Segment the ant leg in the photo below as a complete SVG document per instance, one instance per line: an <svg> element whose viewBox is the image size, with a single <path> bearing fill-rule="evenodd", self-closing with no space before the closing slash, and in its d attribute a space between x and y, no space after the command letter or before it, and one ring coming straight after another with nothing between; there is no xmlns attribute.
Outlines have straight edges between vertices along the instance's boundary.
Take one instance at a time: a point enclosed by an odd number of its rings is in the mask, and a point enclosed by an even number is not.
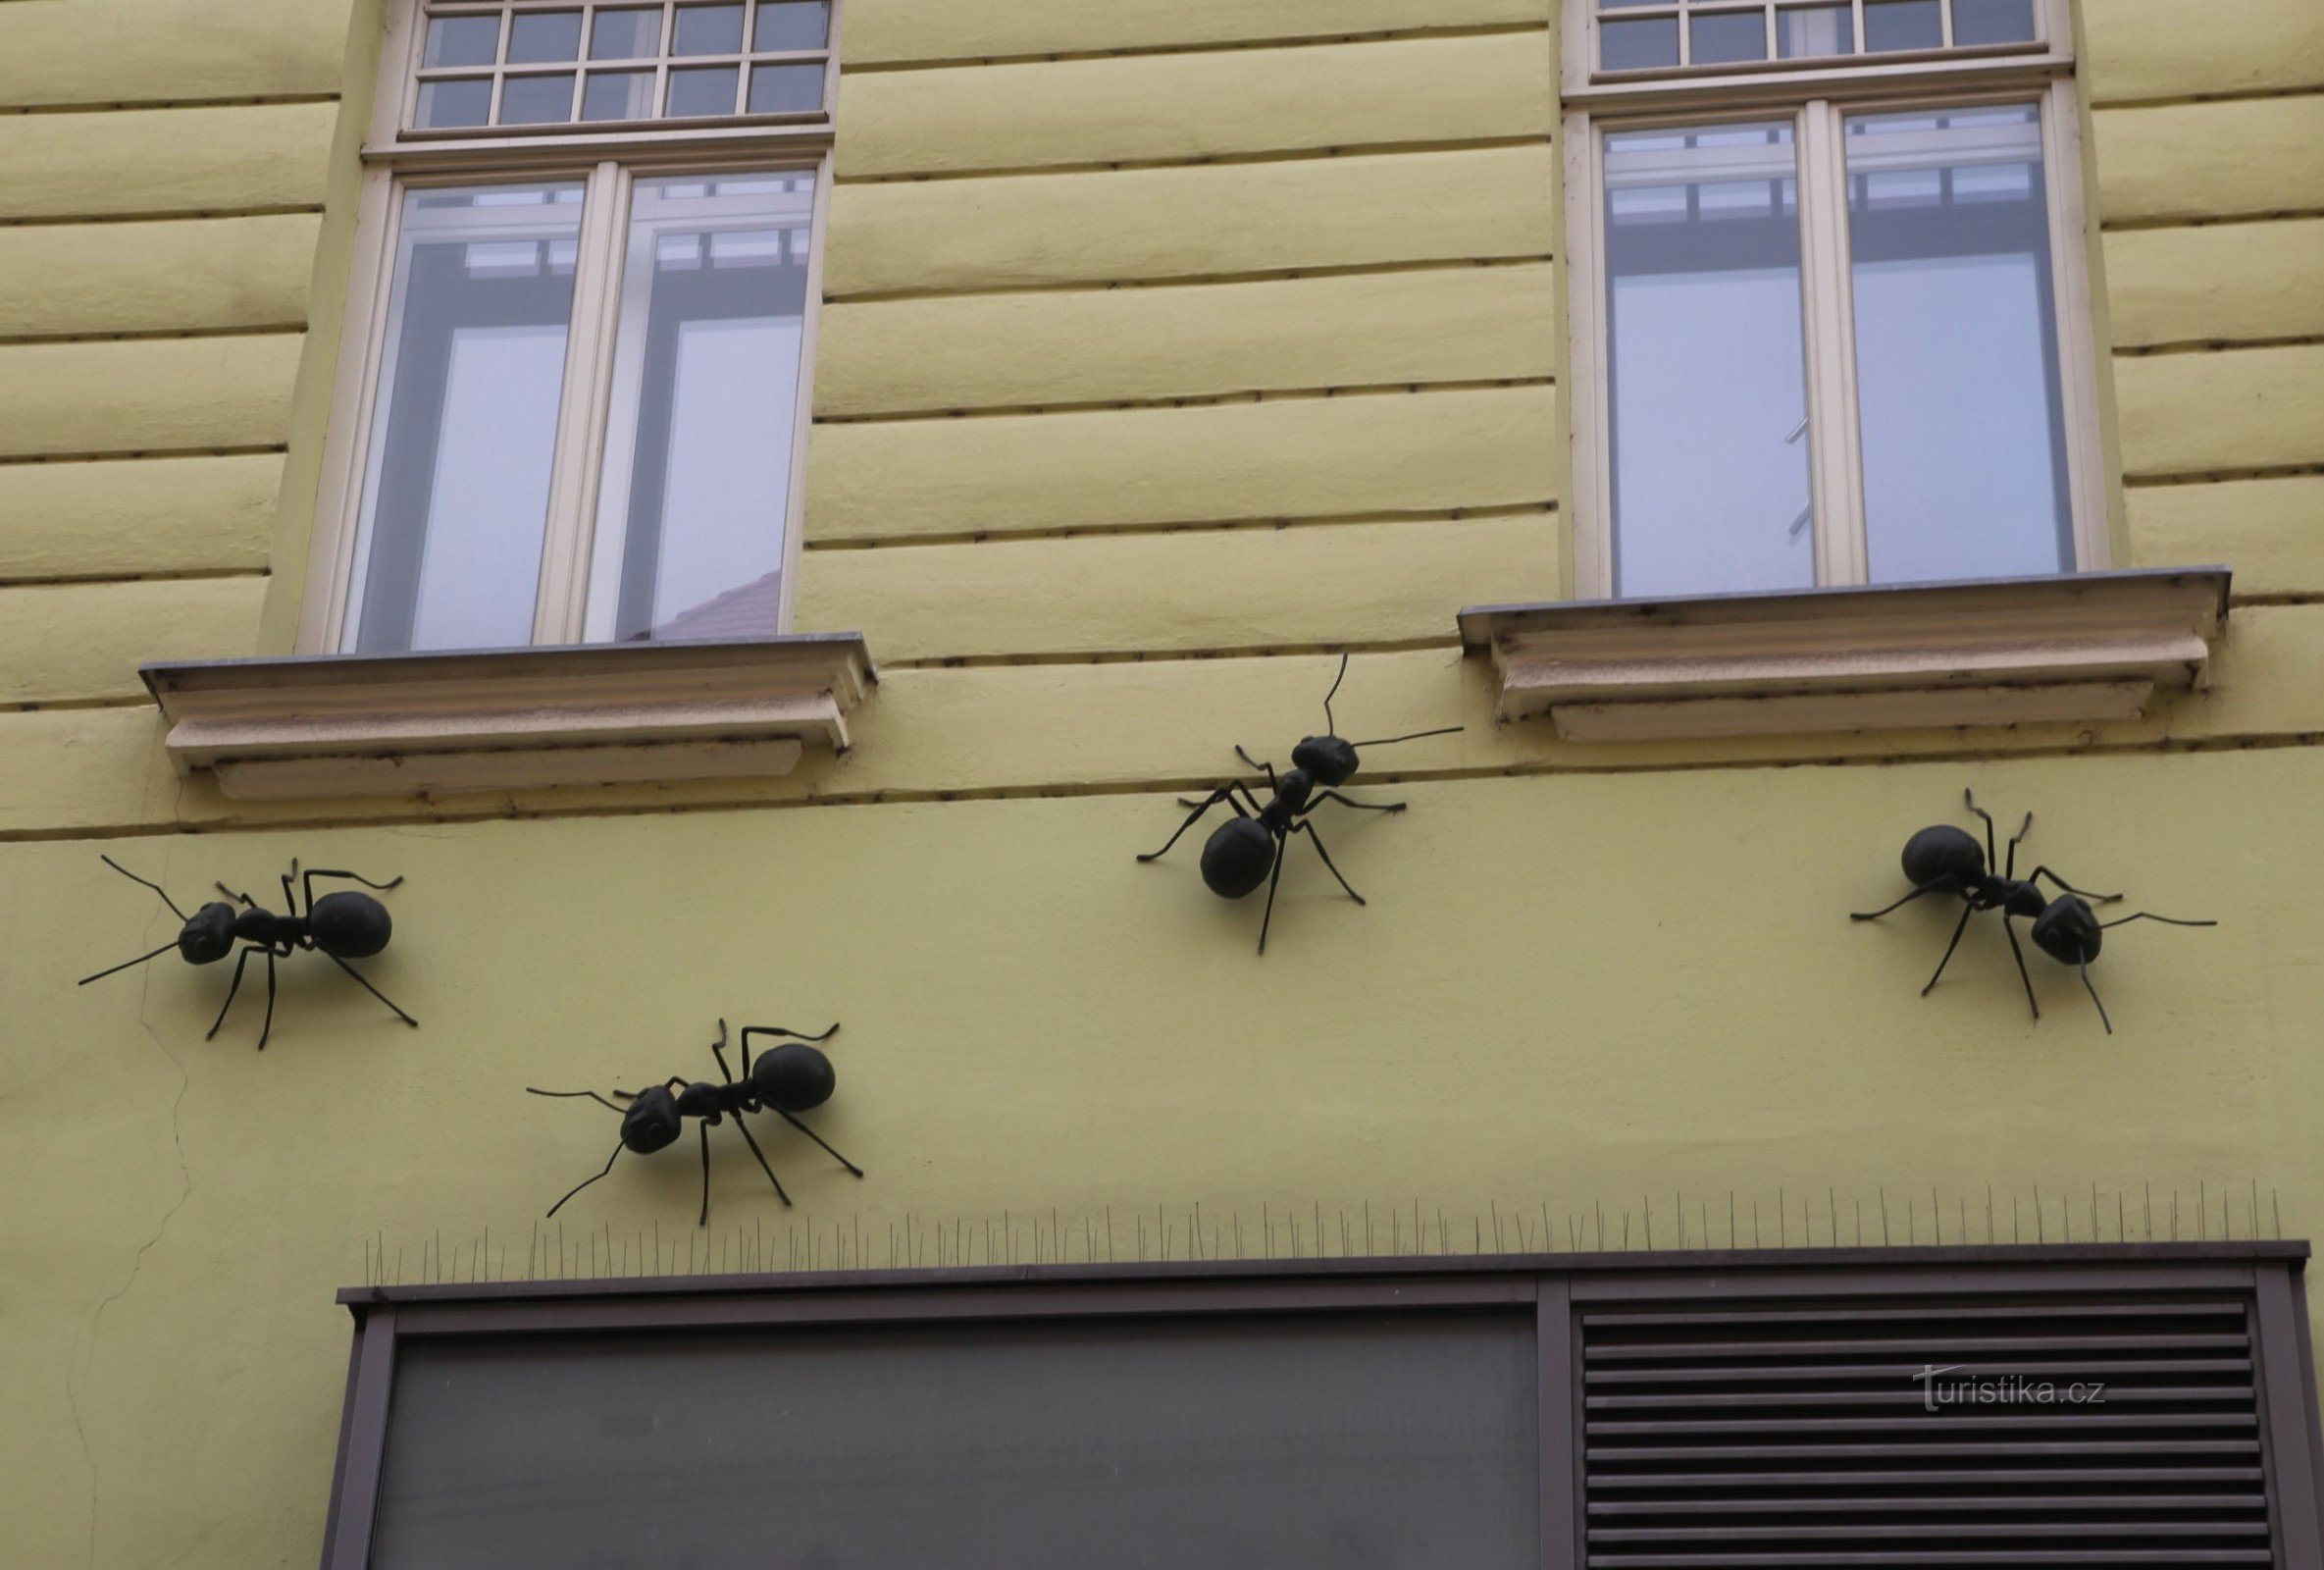
<svg viewBox="0 0 2324 1570"><path fill-rule="evenodd" d="M1883 916L1923 896L1940 891L1937 884L1932 883L1920 887L1888 906L1873 913L1851 913L1850 920L1861 921L1875 919Z"/></svg>
<svg viewBox="0 0 2324 1570"><path fill-rule="evenodd" d="M234 900L247 907L255 908L255 903L247 893L237 893L219 881L214 886L231 900Z"/></svg>
<svg viewBox="0 0 2324 1570"><path fill-rule="evenodd" d="M858 1178L864 1176L861 1170L826 1142L814 1130L789 1112L776 1107L777 1114L793 1126L823 1148Z"/></svg>
<svg viewBox="0 0 2324 1570"><path fill-rule="evenodd" d="M745 1073L749 1073L748 1040L753 1034L768 1035L788 1038L809 1043L819 1043L829 1040L840 1028L840 1023L836 1023L820 1034L809 1034L783 1027L751 1026L744 1027L741 1033L745 1052Z"/></svg>
<svg viewBox="0 0 2324 1570"><path fill-rule="evenodd" d="M1964 797L1968 810L1984 820L1987 845L1987 859L1988 867L1998 864L1999 858L1995 850L1993 822L1989 813L1976 805L1972 789L1965 788Z"/></svg>
<svg viewBox="0 0 2324 1570"><path fill-rule="evenodd" d="M1264 956L1273 907L1287 841L1286 837L1278 837L1269 883L1268 899L1258 946L1258 955Z"/></svg>
<svg viewBox="0 0 2324 1570"><path fill-rule="evenodd" d="M1348 883L1332 862L1319 836L1309 822L1302 820L1294 824L1292 831L1307 834L1324 864L1344 890L1361 906L1368 903Z"/></svg>
<svg viewBox="0 0 2324 1570"><path fill-rule="evenodd" d="M186 914L177 907L174 901L159 884L129 871L109 857L101 854L99 859L122 875L154 891L181 921L187 919Z"/></svg>
<svg viewBox="0 0 2324 1570"><path fill-rule="evenodd" d="M2005 910L2002 918L2005 931L2024 985L2034 1019L2038 1021L2040 1016L2019 943L2015 935L2010 915Z"/></svg>
<svg viewBox="0 0 2324 1570"><path fill-rule="evenodd" d="M569 1191L552 1206L546 1214L547 1218L552 1218L562 1206L583 1189L608 1175L624 1146L617 1143L605 1166L598 1174L579 1184Z"/></svg>
<svg viewBox="0 0 2324 1570"><path fill-rule="evenodd" d="M1937 983L1954 952L1976 908L1965 903L1964 911L1937 969L1921 991L1921 996L1927 996Z"/></svg>
<svg viewBox="0 0 2324 1570"><path fill-rule="evenodd" d="M725 1020L720 1020L720 1035L710 1046L721 1072L725 1083L733 1084L735 1080L722 1051L728 1040ZM749 1073L749 1047L746 1039L742 1049L745 1075Z"/></svg>
<svg viewBox="0 0 2324 1570"><path fill-rule="evenodd" d="M2168 924L2195 927L2210 927L2220 924L2214 919L2190 919L2169 917L2146 912L2143 912L2100 924L2102 928L2109 928L2140 919L2152 919Z"/></svg>
<svg viewBox="0 0 2324 1570"><path fill-rule="evenodd" d="M611 1110L626 1114L626 1109L596 1092L588 1090L564 1092L526 1087L527 1093L553 1098L586 1098L594 1100Z"/></svg>
<svg viewBox="0 0 2324 1570"><path fill-rule="evenodd" d="M386 1006L409 1026L417 1027L418 1021L389 1000L349 964L326 950L318 950Z"/></svg>
<svg viewBox="0 0 2324 1570"><path fill-rule="evenodd" d="M81 979L77 984L82 985L148 962L177 948L174 940L141 957L113 967Z"/></svg>
<svg viewBox="0 0 2324 1570"><path fill-rule="evenodd" d="M733 1121L734 1125L741 1134L763 1170L769 1178L781 1201L787 1208L792 1206L793 1202L769 1165L761 1149L746 1125L743 1116L737 1115Z"/></svg>
<svg viewBox="0 0 2324 1570"><path fill-rule="evenodd" d="M261 1034L256 1049L263 1052L271 1035L271 1021L276 1000L277 982L276 951L270 948L267 952L267 1005Z"/></svg>
<svg viewBox="0 0 2324 1570"><path fill-rule="evenodd" d="M711 1165L708 1135L708 1123L704 1121L698 1125L702 1172L702 1196L697 1226L706 1228L707 1219Z"/></svg>
<svg viewBox="0 0 2324 1570"><path fill-rule="evenodd" d="M1275 773L1271 763L1255 759L1238 743L1234 749L1239 759L1248 765L1265 772L1271 787L1277 784Z"/></svg>
<svg viewBox="0 0 2324 1570"><path fill-rule="evenodd" d="M385 883L375 882L351 871L332 869L309 869L303 874L302 883L305 889L307 907L311 911L314 900L311 885L314 878L318 876L349 880L378 891L393 890L405 880L400 875ZM292 865L295 872L296 862Z"/></svg>
<svg viewBox="0 0 2324 1570"><path fill-rule="evenodd" d="M2072 885L2044 865L2036 867L2030 876L2030 881L2037 881L2045 877L2066 893L2070 893L2097 903L2109 903L2118 902L2123 898L2123 894L2102 894L2080 889Z"/></svg>
<svg viewBox="0 0 2324 1570"><path fill-rule="evenodd" d="M2112 1034L2110 1020L2088 974L2087 962L2081 962L2079 967L2084 983L2099 1012L2106 1033Z"/></svg>
<svg viewBox="0 0 2324 1570"><path fill-rule="evenodd" d="M2020 843L2029 835L2034 818L2034 814L2030 811L2026 815L2020 830L2008 844L2006 863L2003 877L2014 878L2014 864L2016 852Z"/></svg>
<svg viewBox="0 0 2324 1570"><path fill-rule="evenodd" d="M213 1024L205 1035L205 1040L213 1039L222 1025L242 979L248 959L251 954L261 952L272 953L271 949L263 949L256 945L248 945L241 950L230 986L229 992Z"/></svg>
<svg viewBox="0 0 2324 1570"><path fill-rule="evenodd" d="M1351 808L1391 812L1400 812L1407 810L1408 803L1376 804L1360 802L1342 795L1336 789L1327 789L1316 795L1315 802L1332 801Z"/></svg>
<svg viewBox="0 0 2324 1570"><path fill-rule="evenodd" d="M1221 801L1233 802L1229 789L1221 788L1213 792L1202 801L1163 846L1154 853L1140 855L1135 859L1142 863L1154 861L1165 855L1183 834L1213 807Z"/></svg>
<svg viewBox="0 0 2324 1570"><path fill-rule="evenodd" d="M292 880L296 867L295 859L292 864L292 871L282 875L281 882L285 902L285 914L295 919L300 914L298 902L294 893ZM311 898L309 902L310 911L312 903Z"/></svg>

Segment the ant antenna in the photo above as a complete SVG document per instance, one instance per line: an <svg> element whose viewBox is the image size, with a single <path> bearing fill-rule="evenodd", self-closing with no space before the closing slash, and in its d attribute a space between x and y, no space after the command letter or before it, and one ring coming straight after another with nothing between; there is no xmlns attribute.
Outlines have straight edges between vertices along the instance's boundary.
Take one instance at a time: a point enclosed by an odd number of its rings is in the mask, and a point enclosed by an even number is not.
<svg viewBox="0 0 2324 1570"><path fill-rule="evenodd" d="M126 877L154 891L181 921L189 919L159 884L130 872L107 856L101 854L99 859L109 866Z"/></svg>
<svg viewBox="0 0 2324 1570"><path fill-rule="evenodd" d="M2112 1034L2110 1020L2089 975L2087 962L2083 962L2080 966L2082 979L2100 1015L2106 1033Z"/></svg>
<svg viewBox="0 0 2324 1570"><path fill-rule="evenodd" d="M1324 701L1327 722L1326 735L1336 735L1336 727L1331 708L1331 702L1344 679L1350 660L1350 653L1344 651L1341 664L1333 684Z"/></svg>
<svg viewBox="0 0 2324 1570"><path fill-rule="evenodd" d="M528 1093L545 1097L562 1098L586 1098L595 1100L606 1107L619 1113L627 1113L625 1109L596 1092L589 1090L562 1092L530 1087L526 1087Z"/></svg>
<svg viewBox="0 0 2324 1570"><path fill-rule="evenodd" d="M178 948L174 941L148 954L82 978L77 984L86 985L93 981L145 963Z"/></svg>
<svg viewBox="0 0 2324 1570"><path fill-rule="evenodd" d="M1369 748L1429 737L1461 733L1466 726L1454 726L1414 733L1396 737L1349 744L1359 748Z"/></svg>
<svg viewBox="0 0 2324 1570"><path fill-rule="evenodd" d="M563 1205L582 1190L609 1174L624 1146L617 1143L605 1166L598 1174L577 1185L564 1196L545 1214L551 1219Z"/></svg>
<svg viewBox="0 0 2324 1570"><path fill-rule="evenodd" d="M2174 918L2144 912L2099 924L2103 928L2108 928L2139 919L2151 919L2170 924L2186 926L2215 926L2219 924L2215 919L2195 919Z"/></svg>

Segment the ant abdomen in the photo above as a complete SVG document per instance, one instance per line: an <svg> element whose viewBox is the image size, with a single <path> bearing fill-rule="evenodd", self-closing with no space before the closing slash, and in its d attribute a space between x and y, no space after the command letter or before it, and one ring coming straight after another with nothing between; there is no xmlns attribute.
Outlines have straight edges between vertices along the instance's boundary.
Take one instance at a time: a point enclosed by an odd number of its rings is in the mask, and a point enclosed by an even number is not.
<svg viewBox="0 0 2324 1570"><path fill-rule="evenodd" d="M751 1066L750 1083L762 1104L787 1114L810 1111L828 1101L836 1089L836 1073L827 1055L813 1047L792 1042L761 1054Z"/></svg>
<svg viewBox="0 0 2324 1570"><path fill-rule="evenodd" d="M348 891L330 894L315 900L309 913L309 931L318 947L344 960L374 957L386 949L392 933L391 917L382 902L360 893Z"/></svg>
<svg viewBox="0 0 2324 1570"><path fill-rule="evenodd" d="M1224 898L1239 899L1254 892L1267 879L1276 856L1274 838L1260 819L1240 816L1219 826L1205 843L1200 864L1201 875L1211 891Z"/></svg>
<svg viewBox="0 0 2324 1570"><path fill-rule="evenodd" d="M1913 834L1902 852L1902 868L1909 882L1916 888L1936 887L1957 892L1986 873L1986 854L1974 836L1956 825L1932 825Z"/></svg>

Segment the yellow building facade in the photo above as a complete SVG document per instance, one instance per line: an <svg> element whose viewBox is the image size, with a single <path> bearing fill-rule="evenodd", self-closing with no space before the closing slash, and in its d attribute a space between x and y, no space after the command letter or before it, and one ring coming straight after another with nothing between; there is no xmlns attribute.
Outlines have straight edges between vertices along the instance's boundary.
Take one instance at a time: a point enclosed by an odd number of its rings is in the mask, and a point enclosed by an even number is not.
<svg viewBox="0 0 2324 1570"><path fill-rule="evenodd" d="M725 688L689 666L638 699L612 666L414 702L430 715L592 703L604 762L503 769L517 718L434 774L394 738L336 742L218 662L323 654L333 535L386 272L369 219L471 154L379 150L417 13L399 0L16 0L0 28L0 963L6 1012L0 1558L18 1566L304 1565L325 1541L349 1342L337 1289L553 1280L1359 1257L2278 1240L2309 1236L2324 1206L2324 11L2308 0L2078 0L2015 92L2056 107L2045 156L2074 208L2064 348L2084 564L2131 590L1918 602L1806 595L1782 672L1703 671L1758 647L1717 608L1585 625L1557 607L1603 600L1603 454L1577 445L1576 360L1591 373L1590 147L1644 101L1611 95L1552 0L843 0L832 115L783 145L821 173L805 352L812 371L783 633L860 634L871 669L815 678L816 729L752 686L749 761L721 766ZM864 1178L786 1130L760 1134L794 1207L719 1133L703 1228L692 1136L542 1213L604 1158L611 1114L525 1093L707 1075L719 1019L822 1030L841 1088L809 1121ZM2111 1034L2070 968L2029 951L2037 1021L1991 916L1974 918L1940 984L1915 997L1953 927L1946 901L1849 922L1906 892L1896 855L1924 824L1970 828L1964 786L2042 864L2210 930L2131 926L2092 968ZM160 962L79 988L77 977L172 940L178 919L100 856L190 902L218 881L266 899L290 862L391 879L394 943L363 971L420 1023L409 1030L311 955L285 958L263 1054L256 966L213 1041L226 970ZM1360 908L1294 835L1262 958L1260 897L1214 899L1196 866L1223 807L1146 865L1197 797L1315 733L1346 654L1337 729L1356 739L1463 728L1365 755L1352 794L1410 811L1317 815ZM1668 117L1788 116L1818 91L1724 99L1680 74ZM705 706L675 732L600 709ZM391 702L357 680L332 714Z"/></svg>

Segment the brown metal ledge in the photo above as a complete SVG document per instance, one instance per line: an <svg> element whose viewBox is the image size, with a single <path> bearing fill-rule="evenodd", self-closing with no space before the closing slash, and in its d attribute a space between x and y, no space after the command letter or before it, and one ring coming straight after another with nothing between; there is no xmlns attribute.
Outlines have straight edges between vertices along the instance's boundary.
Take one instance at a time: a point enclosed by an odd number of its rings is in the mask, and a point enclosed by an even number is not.
<svg viewBox="0 0 2324 1570"><path fill-rule="evenodd" d="M154 664L141 671L170 727L165 744L180 774L210 773L230 798L270 800L783 775L794 769L808 746L847 750L847 716L877 677L861 635L850 633L731 641L603 645L386 655L331 655Z"/></svg>
<svg viewBox="0 0 2324 1570"><path fill-rule="evenodd" d="M1505 720L1547 715L1568 740L1614 741L2123 719L2144 714L2158 692L2200 688L2228 614L2230 573L2221 566L1634 601L1577 602L1469 607L1458 617L1466 649L1490 652L1501 685L1498 711Z"/></svg>

